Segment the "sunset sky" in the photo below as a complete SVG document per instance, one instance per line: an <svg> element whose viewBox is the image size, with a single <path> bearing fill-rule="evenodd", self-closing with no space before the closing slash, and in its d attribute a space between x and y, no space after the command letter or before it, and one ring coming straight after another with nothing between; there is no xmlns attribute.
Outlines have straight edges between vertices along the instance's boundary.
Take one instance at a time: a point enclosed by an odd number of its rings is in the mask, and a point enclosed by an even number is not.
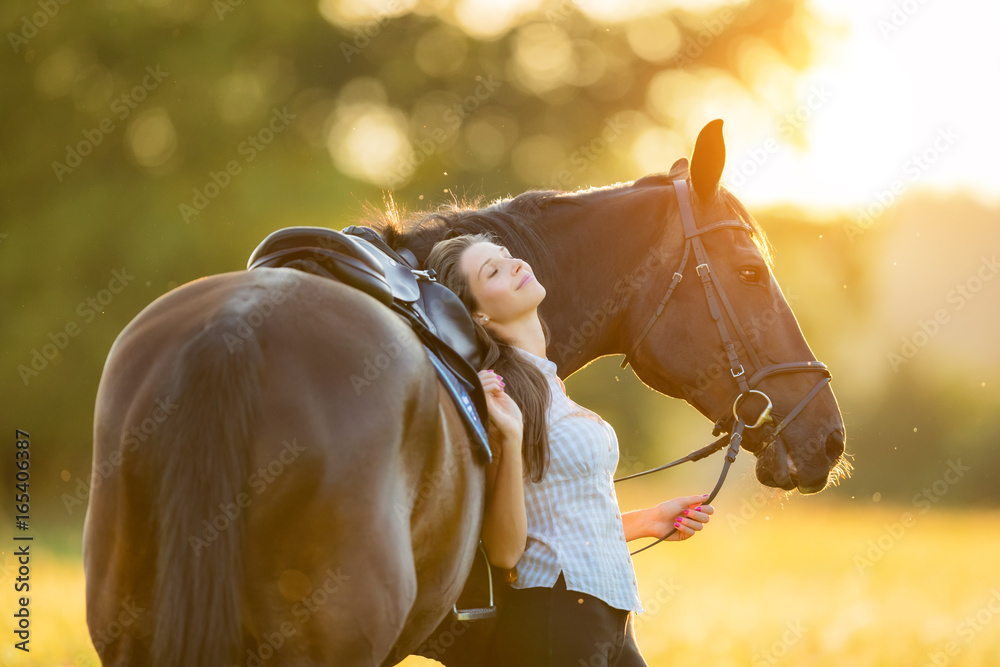
<svg viewBox="0 0 1000 667"><path fill-rule="evenodd" d="M737 188L746 202L769 203L791 200L799 203L857 208L866 205L898 179L907 190L918 187L943 191L966 190L986 202L1000 202L1000 184L997 180L996 150L1000 145L1000 128L996 121L1000 98L996 83L1000 70L1000 43L995 34L1000 21L1000 4L971 0L943 3L908 1L812 0L812 4L843 36L822 45L820 58L802 74L799 89L806 105L813 87L825 88L828 96L804 123L805 145L800 150L783 144L747 186ZM741 154L768 138L766 128L749 128L736 132L740 119L729 120L731 157L726 177L732 183Z"/></svg>
<svg viewBox="0 0 1000 667"><path fill-rule="evenodd" d="M646 106L628 112L629 133L612 149L620 167L597 172L576 186L634 178L670 167L664 156L688 155L702 125L716 116L725 120L729 159L723 180L751 206L791 203L820 213L878 211L879 203L895 203L903 194L926 188L945 192L966 191L987 205L1000 201L993 162L1000 135L995 119L1000 98L995 82L1000 71L1000 45L994 33L1000 22L1000 3L962 0L946 3L923 0L808 0L819 21L803 20L792 39L807 40L812 59L802 68L790 64L763 39L747 36L730 54L739 75L710 67L696 57L675 67L689 42L680 36L673 10L696 11L694 29L739 10L745 3L650 0L625 4L611 0L547 3L536 0L460 0L450 3L416 0L319 0L319 11L329 21L346 29L408 13L438 14L470 36L491 40L517 29L509 82L543 95L565 84L576 85L602 63L580 58L580 43L567 27L577 12L627 33L629 44L638 55L663 68L646 88ZM373 96L376 103L343 115L330 136L331 153L339 169L380 186L395 186L382 176L411 149L405 114ZM552 136L519 137L511 158L526 185L542 187L555 166L546 162L563 149ZM486 150L487 136L480 133L471 143L473 150ZM462 49L436 55L445 60L465 57ZM468 125L486 126L487 112ZM439 39L429 49L444 50ZM536 23L518 27L528 17Z"/></svg>

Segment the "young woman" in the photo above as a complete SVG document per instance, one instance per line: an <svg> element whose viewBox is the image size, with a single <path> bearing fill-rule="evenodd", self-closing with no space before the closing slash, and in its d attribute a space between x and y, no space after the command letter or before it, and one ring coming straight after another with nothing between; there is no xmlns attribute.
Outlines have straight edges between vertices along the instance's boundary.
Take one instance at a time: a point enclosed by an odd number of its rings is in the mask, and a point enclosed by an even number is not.
<svg viewBox="0 0 1000 667"><path fill-rule="evenodd" d="M537 311L546 293L527 263L514 257L487 234L467 234L436 243L424 264L469 307L486 352L480 377L487 395L491 446L497 454L488 472L482 541L492 564L516 570L499 619L494 655L496 665L555 666L601 665L627 667L646 665L633 638L633 615L642 611L627 541L643 537L661 537L673 526L678 528L670 540L684 540L702 529L714 510L710 505L700 505L708 496L679 497L650 508L620 514L612 480L619 454L615 430L596 414L572 402L556 373L556 364L545 357L549 334Z"/></svg>

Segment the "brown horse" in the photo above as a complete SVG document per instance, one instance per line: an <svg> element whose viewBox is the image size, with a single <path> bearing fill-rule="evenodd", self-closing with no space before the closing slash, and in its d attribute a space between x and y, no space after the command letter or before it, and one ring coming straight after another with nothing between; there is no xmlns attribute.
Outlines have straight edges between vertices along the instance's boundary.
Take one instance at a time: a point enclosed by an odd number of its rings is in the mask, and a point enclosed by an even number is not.
<svg viewBox="0 0 1000 667"><path fill-rule="evenodd" d="M447 615L471 568L481 522L485 475L458 417L412 331L373 298L337 283L283 268L215 275L183 286L154 301L125 328L109 353L96 400L93 482L84 535L88 626L104 665L392 665L416 649ZM672 179L689 177L684 159L666 176L649 176L634 183L578 193L529 193L484 209L432 214L413 230L382 228L395 245L406 244L422 262L434 241L454 233L489 230L532 265L548 292L541 311L553 334L549 352L564 377L602 355L627 353L645 327L681 256L683 241ZM814 359L769 269L765 240L739 202L718 186L724 160L720 122L711 123L699 137L689 173L700 226L733 215L749 223L751 234L727 228L704 235L716 272L744 323L763 364ZM713 420L727 414L739 389L730 377L717 371L720 343L697 280L682 281L663 317L645 336L629 359L640 378L660 392L684 398ZM772 443L773 425L746 432L745 446L758 454L757 476L764 484L814 493L843 472L844 425L828 385ZM790 410L813 385L797 374L769 376L761 382L778 410Z"/></svg>

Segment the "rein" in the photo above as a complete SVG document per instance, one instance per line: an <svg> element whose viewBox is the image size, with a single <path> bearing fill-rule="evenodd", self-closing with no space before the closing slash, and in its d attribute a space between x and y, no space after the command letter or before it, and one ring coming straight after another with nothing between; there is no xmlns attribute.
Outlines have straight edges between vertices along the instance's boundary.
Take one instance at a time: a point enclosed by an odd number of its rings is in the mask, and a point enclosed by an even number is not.
<svg viewBox="0 0 1000 667"><path fill-rule="evenodd" d="M686 462L700 460L725 447L728 440L728 448L718 481L705 503L710 503L718 494L739 451L745 429L755 429L773 420L771 413L773 404L769 396L756 388L762 380L773 375L801 372L815 372L824 375L793 409L781 421L758 451L772 444L784 429L833 378L826 365L818 361L787 362L763 366L724 290L722 283L716 280L701 235L721 229L737 229L752 234L753 230L746 222L739 220L723 220L697 228L686 179L673 181L685 235L685 243L681 262L656 310L622 362L621 369L627 366L639 345L645 338L663 312L667 303L680 282L693 250L696 262L696 273L701 279L710 313L718 329L723 347L730 365L731 374L740 391L732 402L733 428L727 432L724 425L730 420L727 413L715 423L713 434L727 433L712 443L668 464L616 479L616 483L667 469ZM748 379L745 369L722 314L724 308L750 360L752 367L757 369ZM754 393L766 400L766 406L752 422L740 414L741 404ZM635 555L665 540L678 530L673 527L656 541L630 553Z"/></svg>

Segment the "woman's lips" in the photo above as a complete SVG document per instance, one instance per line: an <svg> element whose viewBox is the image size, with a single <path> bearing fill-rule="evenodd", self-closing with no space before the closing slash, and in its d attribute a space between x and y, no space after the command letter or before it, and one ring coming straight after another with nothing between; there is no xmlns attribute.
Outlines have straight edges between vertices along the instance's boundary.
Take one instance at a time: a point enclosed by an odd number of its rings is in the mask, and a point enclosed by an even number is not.
<svg viewBox="0 0 1000 667"><path fill-rule="evenodd" d="M527 274L520 282L518 285L517 289L519 289L529 280L533 277L531 274Z"/></svg>

